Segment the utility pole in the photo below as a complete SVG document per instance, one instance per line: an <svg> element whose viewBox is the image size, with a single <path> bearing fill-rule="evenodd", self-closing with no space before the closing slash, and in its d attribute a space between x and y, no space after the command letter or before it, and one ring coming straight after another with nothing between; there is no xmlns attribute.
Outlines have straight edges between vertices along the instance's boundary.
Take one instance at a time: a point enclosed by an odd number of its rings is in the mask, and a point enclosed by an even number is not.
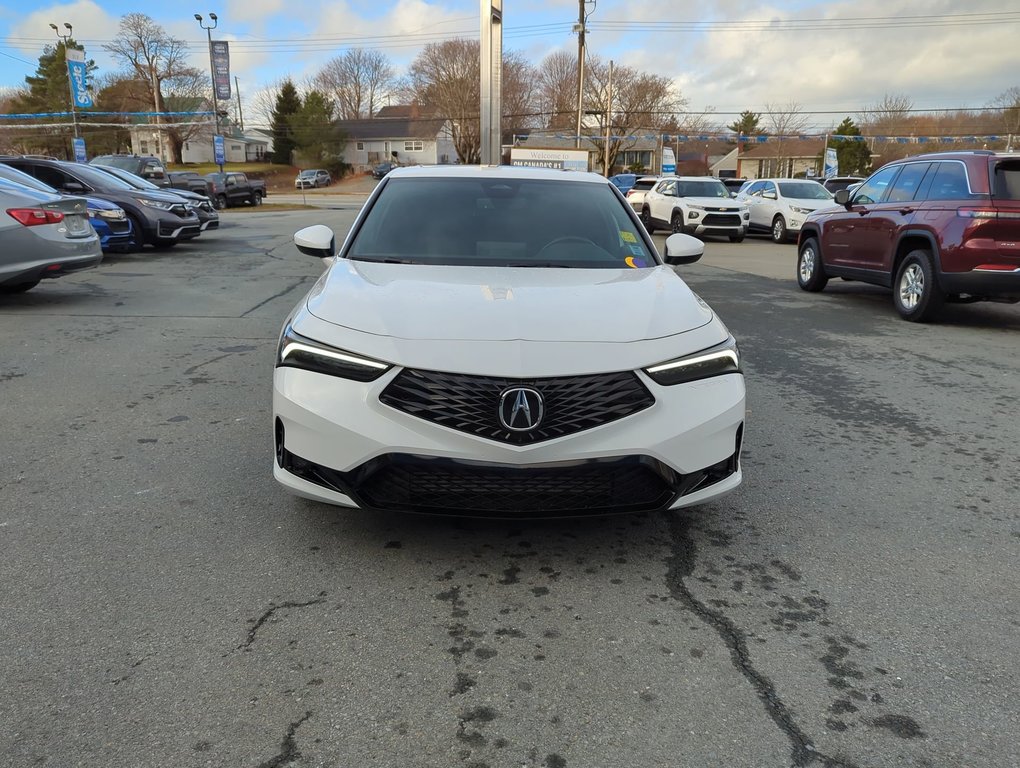
<svg viewBox="0 0 1020 768"><path fill-rule="evenodd" d="M67 69L67 63L70 59L68 54L69 48L68 44L73 32L73 28L71 24L65 22L64 26L67 30L67 34L61 34L57 26L51 23L50 26L53 30L58 38L64 43L65 49L65 69ZM72 117L74 137L79 138L79 132L76 114L75 102L73 85L71 82L70 72L68 69L68 81L70 105Z"/></svg>
<svg viewBox="0 0 1020 768"><path fill-rule="evenodd" d="M201 28L207 30L208 49L210 64L211 80L214 110L215 136L219 136L220 131L218 101L216 91L215 68L212 45L211 34L211 30L216 28L218 24L218 16L214 13L210 13L209 17L213 24L208 26L204 24L203 17L199 14L194 14L195 19L199 22ZM219 163L219 172L223 174L223 165ZM226 83L229 89L229 78Z"/></svg>
<svg viewBox="0 0 1020 768"><path fill-rule="evenodd" d="M579 13L578 22L573 29L578 35L578 48L577 105L575 148L580 149L582 119L585 46L585 0L579 0Z"/></svg>
<svg viewBox="0 0 1020 768"><path fill-rule="evenodd" d="M484 165L500 165L502 159L501 136L501 116L502 24L502 0L481 0L480 59L480 162Z"/></svg>
<svg viewBox="0 0 1020 768"><path fill-rule="evenodd" d="M610 144L612 113L613 93L612 89L614 64L612 60L609 63L608 88L608 96L606 110L606 124L604 165L605 171L604 175L608 178L610 175Z"/></svg>
<svg viewBox="0 0 1020 768"><path fill-rule="evenodd" d="M238 119L241 131L243 134L244 130L243 116L240 92L238 81L238 78L235 74L234 78L237 101Z"/></svg>

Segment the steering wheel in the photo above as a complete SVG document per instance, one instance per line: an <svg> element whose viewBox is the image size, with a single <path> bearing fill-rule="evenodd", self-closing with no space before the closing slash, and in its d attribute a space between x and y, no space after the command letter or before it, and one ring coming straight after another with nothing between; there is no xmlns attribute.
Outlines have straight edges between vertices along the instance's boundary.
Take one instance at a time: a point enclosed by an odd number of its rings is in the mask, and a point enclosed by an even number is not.
<svg viewBox="0 0 1020 768"><path fill-rule="evenodd" d="M614 259L613 255L589 239L581 236L571 235L556 238L546 244L540 249L536 255L536 260L550 249L561 245L574 244L589 247L593 252L591 255L596 259L604 258L610 260Z"/></svg>

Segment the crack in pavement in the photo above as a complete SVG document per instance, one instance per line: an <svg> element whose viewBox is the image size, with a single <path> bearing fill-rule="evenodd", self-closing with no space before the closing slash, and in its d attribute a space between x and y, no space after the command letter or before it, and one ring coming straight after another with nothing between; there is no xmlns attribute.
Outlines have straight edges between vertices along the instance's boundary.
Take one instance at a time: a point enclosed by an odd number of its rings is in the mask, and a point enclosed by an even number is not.
<svg viewBox="0 0 1020 768"><path fill-rule="evenodd" d="M289 286L283 290L267 298L239 315L239 317L246 317L261 307L274 300L282 297L306 283L313 278L304 277Z"/></svg>
<svg viewBox="0 0 1020 768"><path fill-rule="evenodd" d="M857 768L856 764L818 752L810 739L795 722L791 713L776 691L774 685L763 672L759 671L752 662L744 635L732 620L719 611L708 607L693 596L684 579L692 574L697 549L689 533L690 519L667 514L666 522L672 537L671 555L667 558L666 585L672 596L717 633L729 650L734 667L750 682L770 717L790 741L792 750L792 764L798 768L820 761L827 768Z"/></svg>
<svg viewBox="0 0 1020 768"><path fill-rule="evenodd" d="M287 732L281 743L281 750L279 754L259 764L258 768L283 768L302 756L296 745L296 730L313 715L309 709L299 720L290 723Z"/></svg>
<svg viewBox="0 0 1020 768"><path fill-rule="evenodd" d="M325 601L325 595L327 594L324 590L317 598L304 602L296 602L290 601L279 604L270 604L270 608L265 611L255 622L249 631L245 642L237 646L234 650L249 650L254 641L259 630L278 610L292 608L300 608L322 603Z"/></svg>

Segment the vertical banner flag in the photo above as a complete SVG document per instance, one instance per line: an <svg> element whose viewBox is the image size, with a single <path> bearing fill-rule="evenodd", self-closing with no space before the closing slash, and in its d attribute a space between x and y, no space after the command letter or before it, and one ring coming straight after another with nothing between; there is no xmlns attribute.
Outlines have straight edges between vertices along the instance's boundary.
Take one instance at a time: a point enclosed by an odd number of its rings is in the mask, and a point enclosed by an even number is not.
<svg viewBox="0 0 1020 768"><path fill-rule="evenodd" d="M76 137L72 141L75 159L76 162L81 163L87 163L87 159L85 139L80 137Z"/></svg>
<svg viewBox="0 0 1020 768"><path fill-rule="evenodd" d="M217 99L226 101L231 98L231 84L229 54L229 45L227 41L212 41L211 46L211 53L214 87Z"/></svg>
<svg viewBox="0 0 1020 768"><path fill-rule="evenodd" d="M225 154L224 137L220 135L216 135L214 138L214 162L221 167L225 162Z"/></svg>
<svg viewBox="0 0 1020 768"><path fill-rule="evenodd" d="M676 170L676 162L674 153L672 148L663 146L661 168L663 175L668 175L675 174Z"/></svg>
<svg viewBox="0 0 1020 768"><path fill-rule="evenodd" d="M67 48L65 50L68 73L72 94L73 102L76 108L89 108L93 106L92 96L87 88L87 75L84 51Z"/></svg>
<svg viewBox="0 0 1020 768"><path fill-rule="evenodd" d="M838 160L836 148L828 148L825 150L824 167L823 177L830 178L837 176L839 172L838 167Z"/></svg>

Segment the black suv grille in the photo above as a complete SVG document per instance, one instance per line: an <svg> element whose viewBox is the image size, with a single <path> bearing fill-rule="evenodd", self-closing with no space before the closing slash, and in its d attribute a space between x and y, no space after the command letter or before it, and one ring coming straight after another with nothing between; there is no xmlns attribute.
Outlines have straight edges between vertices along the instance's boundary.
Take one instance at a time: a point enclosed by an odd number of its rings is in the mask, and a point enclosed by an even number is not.
<svg viewBox="0 0 1020 768"><path fill-rule="evenodd" d="M398 410L443 426L493 440L514 444L530 444L580 432L623 418L651 406L655 400L633 372L520 380L404 369L386 388L380 396L381 402ZM519 386L531 387L540 393L544 401L544 417L535 429L525 432L510 432L502 426L499 419L500 397L506 389Z"/></svg>
<svg viewBox="0 0 1020 768"><path fill-rule="evenodd" d="M706 226L729 227L737 227L741 225L741 219L739 214L708 213L704 218L702 223Z"/></svg>

